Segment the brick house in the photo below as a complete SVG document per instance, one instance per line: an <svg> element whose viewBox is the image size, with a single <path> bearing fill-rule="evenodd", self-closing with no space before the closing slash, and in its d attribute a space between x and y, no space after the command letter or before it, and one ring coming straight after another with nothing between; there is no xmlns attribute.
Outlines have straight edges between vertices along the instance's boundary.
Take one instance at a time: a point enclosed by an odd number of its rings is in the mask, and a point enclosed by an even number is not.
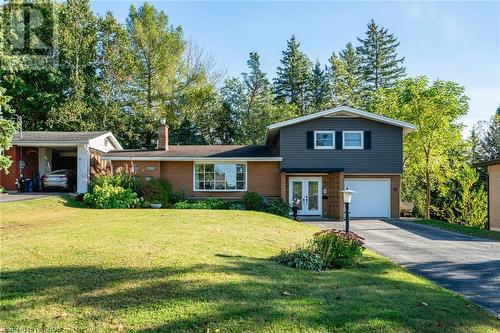
<svg viewBox="0 0 500 333"><path fill-rule="evenodd" d="M343 218L343 204L340 190L347 187L355 191L350 211L352 217L399 217L400 205L400 178L403 166L403 135L416 129L413 125L371 113L347 107L339 107L282 122L268 126L263 145L168 145L168 127L164 122L159 126L157 150L112 150L103 154L102 159L110 163L112 169L129 168L145 181L158 177L166 179L170 182L174 191L182 191L192 199L211 197L230 199L241 198L248 190L289 202L296 198L302 202L299 215L313 215L339 219Z"/></svg>

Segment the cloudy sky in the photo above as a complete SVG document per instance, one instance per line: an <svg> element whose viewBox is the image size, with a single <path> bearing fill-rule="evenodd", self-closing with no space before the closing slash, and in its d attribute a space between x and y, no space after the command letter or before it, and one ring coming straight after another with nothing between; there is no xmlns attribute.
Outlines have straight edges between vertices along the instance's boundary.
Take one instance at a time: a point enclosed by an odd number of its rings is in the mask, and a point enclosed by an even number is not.
<svg viewBox="0 0 500 333"><path fill-rule="evenodd" d="M464 86L470 99L470 112L462 121L469 127L479 120L487 120L492 116L500 102L500 2L279 2L243 1L195 2L149 1L154 5L168 14L172 25L182 25L186 37L194 40L215 58L228 75L235 76L246 70L246 62L249 52L256 51L261 55L262 68L273 78L281 56L281 52L286 46L286 40L294 33L304 52L313 60L319 59L324 64L333 51L338 52L348 41L357 44L356 37L363 36L368 22L373 18L376 23L389 29L400 41L399 55L404 56L408 75L425 75L432 79L453 80ZM91 5L100 15L111 10L120 21L125 21L130 5L140 6L143 1L114 1L94 0Z"/></svg>

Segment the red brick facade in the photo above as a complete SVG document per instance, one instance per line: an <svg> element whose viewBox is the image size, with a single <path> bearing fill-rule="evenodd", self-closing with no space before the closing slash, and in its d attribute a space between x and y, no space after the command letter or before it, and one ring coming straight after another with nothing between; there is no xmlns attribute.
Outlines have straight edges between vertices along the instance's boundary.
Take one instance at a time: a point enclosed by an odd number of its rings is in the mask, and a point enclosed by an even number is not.
<svg viewBox="0 0 500 333"><path fill-rule="evenodd" d="M248 191L255 192L271 197L280 197L280 162L255 162L251 161L247 162L247 191L223 192L211 191L194 191L193 186L193 175L194 161L154 161L150 162L142 161L129 162L123 161L113 161L112 164L115 171L120 168L129 169L133 167L135 172L140 176L142 180L147 180L149 176L155 178L160 177L168 180L174 192L183 192L189 197L193 198L216 197L232 199L240 198Z"/></svg>

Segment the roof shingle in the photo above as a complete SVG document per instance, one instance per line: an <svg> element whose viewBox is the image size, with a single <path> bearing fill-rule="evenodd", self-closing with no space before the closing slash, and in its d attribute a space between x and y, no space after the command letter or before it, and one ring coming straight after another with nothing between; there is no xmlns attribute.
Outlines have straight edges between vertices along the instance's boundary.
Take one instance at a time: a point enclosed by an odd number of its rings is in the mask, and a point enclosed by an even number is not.
<svg viewBox="0 0 500 333"><path fill-rule="evenodd" d="M63 132L41 131L22 131L22 138L20 132L15 133L13 137L13 143L29 142L36 141L42 141L65 142L80 142L87 141L105 134L110 131L83 132Z"/></svg>
<svg viewBox="0 0 500 333"><path fill-rule="evenodd" d="M274 157L278 156L275 154L264 145L170 145L168 150L133 150L111 151L105 154L106 157L219 157L223 158L228 157L237 158L242 157Z"/></svg>

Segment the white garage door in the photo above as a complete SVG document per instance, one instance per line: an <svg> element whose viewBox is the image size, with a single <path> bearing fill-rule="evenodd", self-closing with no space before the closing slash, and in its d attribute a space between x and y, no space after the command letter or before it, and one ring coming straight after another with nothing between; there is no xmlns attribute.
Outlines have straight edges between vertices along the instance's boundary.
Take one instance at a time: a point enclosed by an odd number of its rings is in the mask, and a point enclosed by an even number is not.
<svg viewBox="0 0 500 333"><path fill-rule="evenodd" d="M390 217L390 179L345 179L345 187L356 192L352 196L352 200L350 206L351 217Z"/></svg>

